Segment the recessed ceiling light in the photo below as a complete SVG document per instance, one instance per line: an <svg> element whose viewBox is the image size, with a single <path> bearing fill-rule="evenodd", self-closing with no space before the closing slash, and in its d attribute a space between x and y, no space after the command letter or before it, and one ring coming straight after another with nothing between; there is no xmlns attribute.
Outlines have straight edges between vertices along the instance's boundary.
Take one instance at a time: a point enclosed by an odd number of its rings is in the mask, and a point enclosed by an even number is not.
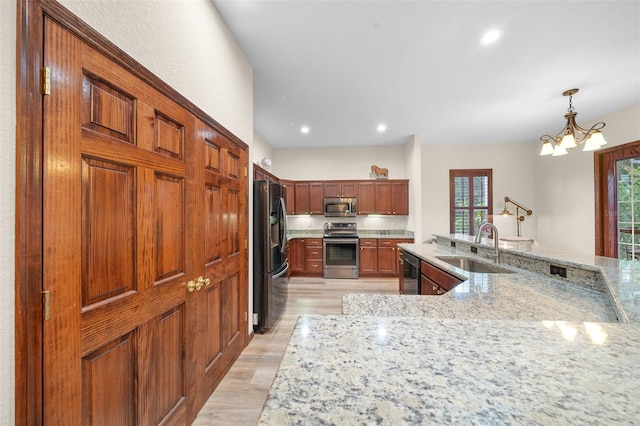
<svg viewBox="0 0 640 426"><path fill-rule="evenodd" d="M300 130L303 134L308 134L310 132L310 128L307 126L302 126Z"/></svg>
<svg viewBox="0 0 640 426"><path fill-rule="evenodd" d="M380 124L378 124L377 128L376 128L378 132L385 132L387 129L386 125L382 123Z"/></svg>
<svg viewBox="0 0 640 426"><path fill-rule="evenodd" d="M491 30L484 34L481 40L481 44L486 45L492 44L498 40L502 37L504 33L502 30L498 29L493 29L495 30Z"/></svg>

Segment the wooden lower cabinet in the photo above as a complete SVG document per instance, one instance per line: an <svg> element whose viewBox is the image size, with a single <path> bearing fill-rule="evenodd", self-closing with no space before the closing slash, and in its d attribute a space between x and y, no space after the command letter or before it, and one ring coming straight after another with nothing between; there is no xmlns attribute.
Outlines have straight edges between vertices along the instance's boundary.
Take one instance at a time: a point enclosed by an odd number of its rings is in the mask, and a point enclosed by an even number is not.
<svg viewBox="0 0 640 426"><path fill-rule="evenodd" d="M365 239L361 238L359 241L359 272L360 276L367 276L376 275L378 271L377 261L378 263L378 256L377 239Z"/></svg>
<svg viewBox="0 0 640 426"><path fill-rule="evenodd" d="M289 274L290 276L302 273L304 273L305 269L305 243L304 239L295 238L288 241L288 248Z"/></svg>
<svg viewBox="0 0 640 426"><path fill-rule="evenodd" d="M439 295L444 294L462 282L462 280L426 262L422 261L421 264L421 293L424 295Z"/></svg>
<svg viewBox="0 0 640 426"><path fill-rule="evenodd" d="M359 270L361 276L394 276L398 274L398 250L397 245L403 243L412 243L414 239L401 239L397 238L381 239L373 239L360 238L360 249Z"/></svg>
<svg viewBox="0 0 640 426"><path fill-rule="evenodd" d="M288 255L290 267L290 276L322 276L323 268L323 242L322 238L296 238L289 240L288 245L289 255Z"/></svg>

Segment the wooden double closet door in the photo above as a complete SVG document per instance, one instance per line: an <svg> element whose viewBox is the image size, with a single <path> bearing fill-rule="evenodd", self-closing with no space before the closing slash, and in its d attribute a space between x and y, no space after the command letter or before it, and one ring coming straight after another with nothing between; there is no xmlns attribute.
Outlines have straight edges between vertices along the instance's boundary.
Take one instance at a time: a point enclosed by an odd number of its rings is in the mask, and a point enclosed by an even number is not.
<svg viewBox="0 0 640 426"><path fill-rule="evenodd" d="M43 287L45 310L42 324L43 416L44 424L144 425L189 423L247 343L247 209L246 146L233 141L140 78L52 20L44 18L43 64L50 69L50 94L43 96Z"/></svg>

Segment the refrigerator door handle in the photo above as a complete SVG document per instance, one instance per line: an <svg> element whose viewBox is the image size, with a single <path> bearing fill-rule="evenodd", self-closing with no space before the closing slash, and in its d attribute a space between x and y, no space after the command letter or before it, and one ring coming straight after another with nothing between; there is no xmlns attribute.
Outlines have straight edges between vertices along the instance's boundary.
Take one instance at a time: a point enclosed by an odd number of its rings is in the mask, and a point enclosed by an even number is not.
<svg viewBox="0 0 640 426"><path fill-rule="evenodd" d="M272 279L276 279L282 277L289 269L289 265L288 261L285 261L284 265L284 269L272 276Z"/></svg>
<svg viewBox="0 0 640 426"><path fill-rule="evenodd" d="M286 207L285 203L284 198L279 198L280 210L280 217L279 219L282 227L281 254L285 254L286 252L288 240L287 239L287 228Z"/></svg>

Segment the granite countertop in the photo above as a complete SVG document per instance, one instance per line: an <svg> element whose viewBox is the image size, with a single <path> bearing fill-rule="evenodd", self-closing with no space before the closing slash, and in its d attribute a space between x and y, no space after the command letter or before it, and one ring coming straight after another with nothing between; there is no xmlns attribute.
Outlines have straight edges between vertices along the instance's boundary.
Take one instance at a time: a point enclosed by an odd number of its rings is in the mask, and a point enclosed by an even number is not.
<svg viewBox="0 0 640 426"><path fill-rule="evenodd" d="M435 256L461 256L482 259L478 256L435 244L401 244L399 247L460 278L463 282L447 293L437 296L353 294L343 296L343 314L353 315L402 316L422 316L436 318L460 318L526 320L555 320L578 321L617 322L617 310L608 294L503 264L501 268L514 272L509 274L489 274L468 272L450 265Z"/></svg>
<svg viewBox="0 0 640 426"><path fill-rule="evenodd" d="M510 424L519 425L548 424L594 424L638 425L640 411L640 329L630 324L448 319L409 317L335 316L300 316L258 422L265 425L297 425L318 424L349 425L390 424Z"/></svg>
<svg viewBox="0 0 640 426"><path fill-rule="evenodd" d="M521 266L531 262L548 261L569 267L574 283L503 264L513 274L474 274L454 267L434 257L452 255L474 256L439 244L403 244L399 247L465 280L458 287L442 296L379 295L346 295L343 301L343 316L303 316L299 318L259 420L259 424L518 424L637 424L640 415L640 271L633 262L547 250L528 243L500 242L500 251L506 255L517 255L516 264ZM465 236L443 236L457 242L473 242Z"/></svg>
<svg viewBox="0 0 640 426"><path fill-rule="evenodd" d="M541 247L536 244L512 242L500 242L499 247L501 253L516 256L526 261L546 261L552 263L566 265L576 271L593 271L601 277L605 286L604 293L611 298L615 308L618 309L621 322L631 322L640 323L640 262L631 260L622 260L599 256L576 253L560 250ZM473 243L474 237L457 234L437 235L438 238L445 240ZM417 244L415 249L422 250L431 245L424 244ZM483 239L483 245L487 246L487 240Z"/></svg>
<svg viewBox="0 0 640 426"><path fill-rule="evenodd" d="M364 230L358 230L358 234L359 238L378 239L413 239L414 237L413 232L404 230L373 230L368 229ZM295 238L323 238L324 230L320 229L297 229L288 231L287 236L288 240Z"/></svg>

